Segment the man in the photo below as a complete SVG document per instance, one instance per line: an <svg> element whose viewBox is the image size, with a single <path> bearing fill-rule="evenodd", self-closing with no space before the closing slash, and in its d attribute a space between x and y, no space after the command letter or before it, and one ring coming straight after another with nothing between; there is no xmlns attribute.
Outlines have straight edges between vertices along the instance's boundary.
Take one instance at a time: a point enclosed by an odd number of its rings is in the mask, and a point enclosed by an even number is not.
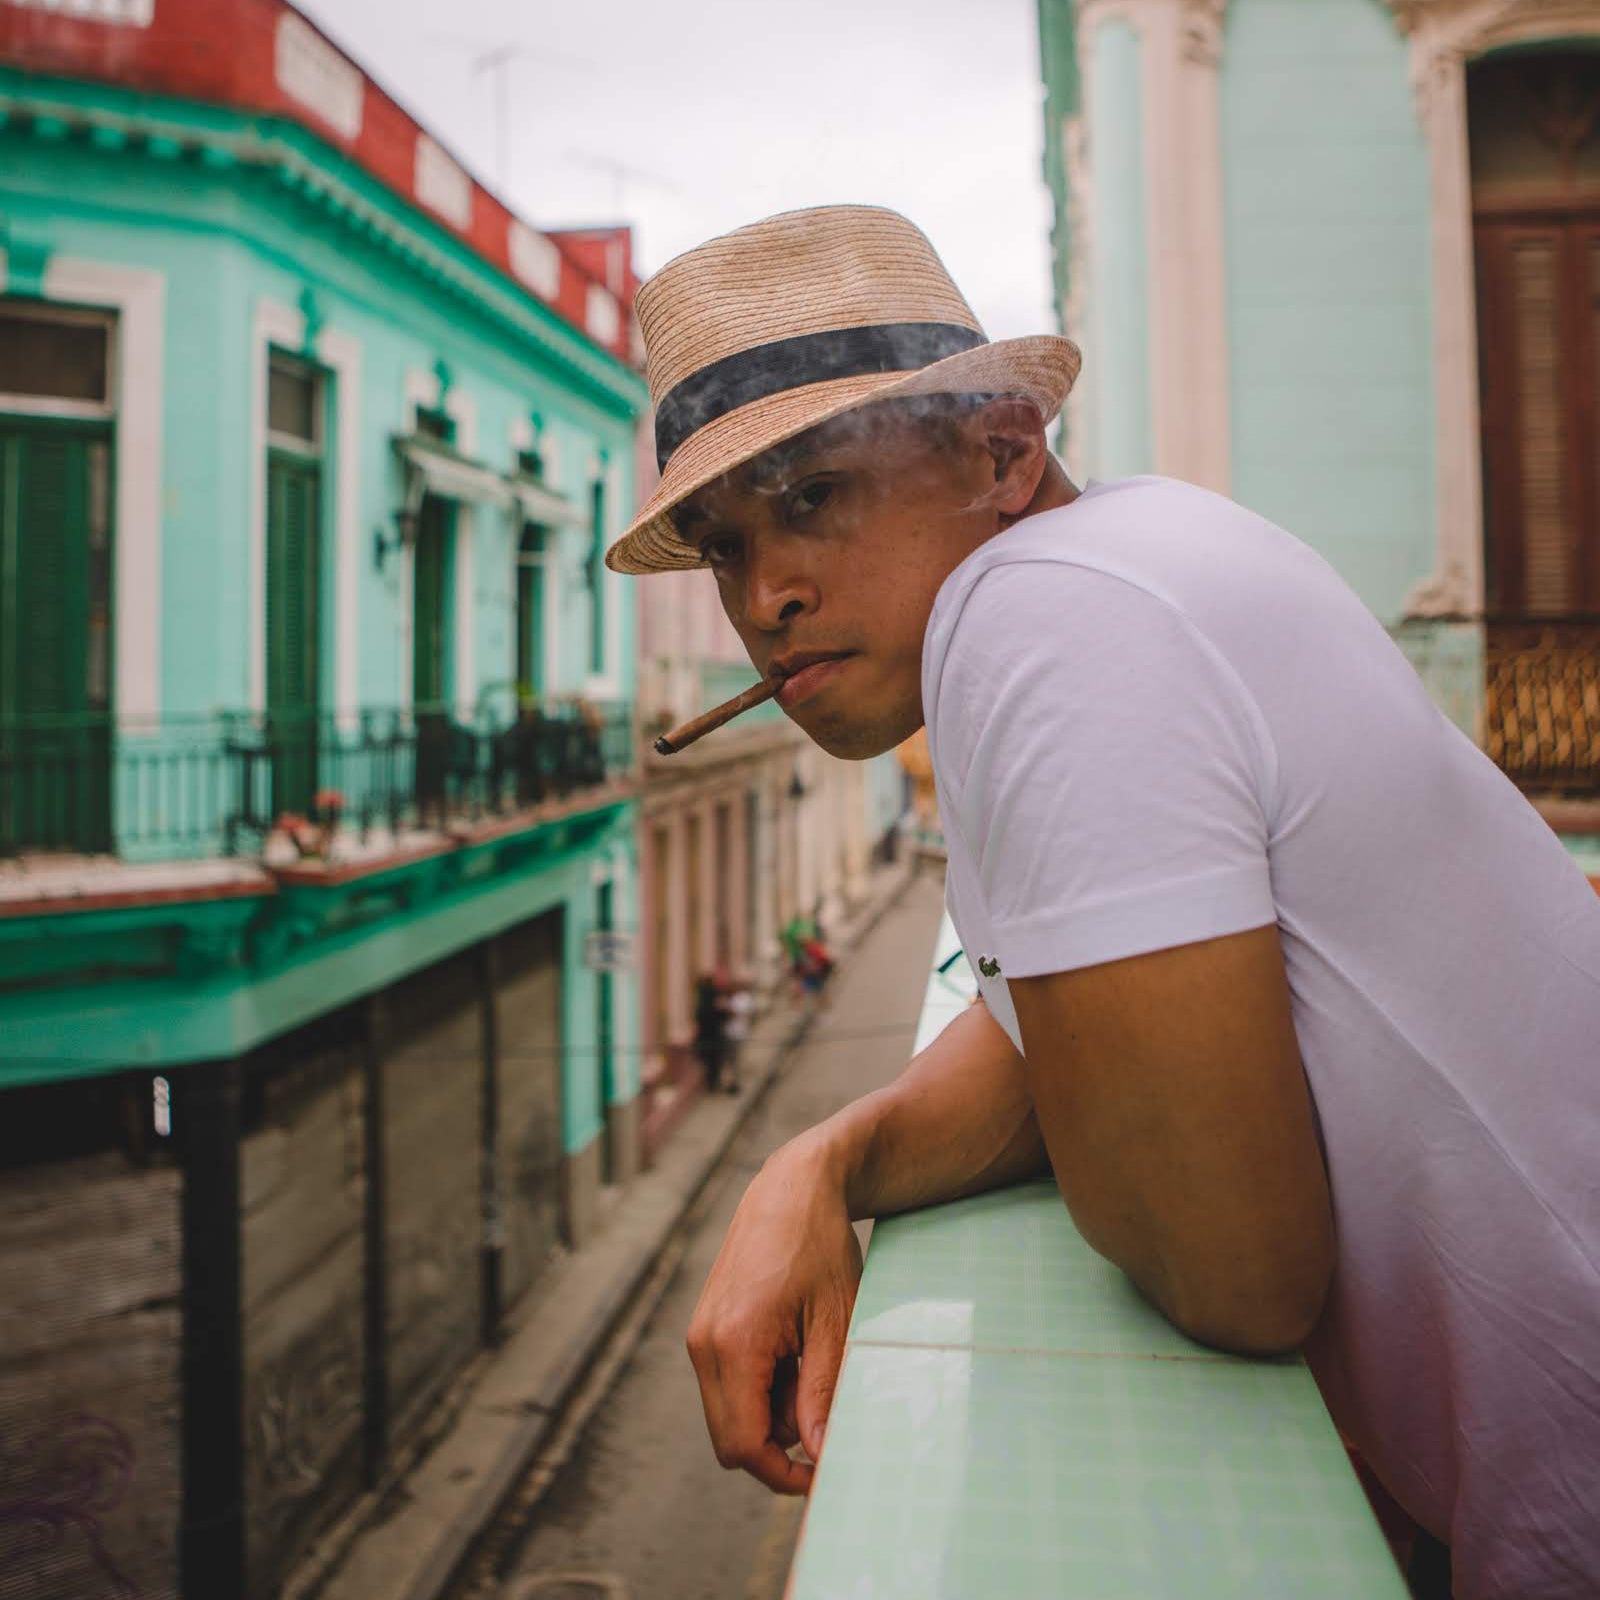
<svg viewBox="0 0 1600 1600"><path fill-rule="evenodd" d="M785 1492L804 1492L822 1437L861 1264L849 1221L942 1201L1051 1170L1078 1228L1192 1338L1236 1352L1304 1350L1336 1420L1401 1505L1452 1552L1458 1599L1577 1600L1600 1591L1600 900L1533 809L1437 711L1383 630L1320 559L1285 533L1214 494L1156 478L1075 487L1046 449L1043 431L1078 372L1078 351L1059 337L988 343L925 238L894 213L844 206L777 217L680 256L640 294L664 479L608 560L623 572L709 565L730 619L788 715L828 752L865 759L927 726L949 852L948 902L983 994L899 1079L778 1151L748 1187L688 1337L718 1458Z"/></svg>

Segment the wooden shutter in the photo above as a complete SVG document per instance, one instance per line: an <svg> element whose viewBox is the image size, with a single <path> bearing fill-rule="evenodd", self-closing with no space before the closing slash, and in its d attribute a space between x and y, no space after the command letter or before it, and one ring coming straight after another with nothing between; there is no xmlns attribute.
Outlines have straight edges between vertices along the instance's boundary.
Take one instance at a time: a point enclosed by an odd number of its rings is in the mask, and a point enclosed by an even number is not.
<svg viewBox="0 0 1600 1600"><path fill-rule="evenodd" d="M109 663L102 658L91 675L91 611L98 628L97 645L103 656L109 644L109 442L106 428L39 422L0 429L0 716L7 795L0 827L6 848L105 850L111 846L110 786Z"/></svg>
<svg viewBox="0 0 1600 1600"><path fill-rule="evenodd" d="M22 443L18 470L17 591L11 607L16 631L14 707L22 715L81 713L87 709L88 504L86 440L68 434L36 431Z"/></svg>
<svg viewBox="0 0 1600 1600"><path fill-rule="evenodd" d="M1596 466L1596 411L1600 396L1600 229L1574 219L1479 222L1478 250L1481 393L1490 610L1506 616L1563 616L1600 609L1600 470Z"/></svg>
<svg viewBox="0 0 1600 1600"><path fill-rule="evenodd" d="M424 500L414 555L414 658L413 701L417 707L441 707L446 691L445 654L446 637L445 578L446 530L449 518L449 504L431 495Z"/></svg>
<svg viewBox="0 0 1600 1600"><path fill-rule="evenodd" d="M543 604L543 568L535 558L542 555L546 542L543 528L533 524L526 524L519 542L519 559L517 569L516 674L519 690L525 690L537 697L542 694L544 673Z"/></svg>
<svg viewBox="0 0 1600 1600"><path fill-rule="evenodd" d="M317 716L319 704L319 587L320 543L318 523L320 476L316 463L275 452L268 457L267 539L267 707L272 754L273 811L305 814L312 802L317 786Z"/></svg>
<svg viewBox="0 0 1600 1600"><path fill-rule="evenodd" d="M592 523L591 542L586 574L591 606L591 671L597 675L604 672L606 664L606 620L604 600L606 523L605 479L601 478L593 484L591 512Z"/></svg>
<svg viewBox="0 0 1600 1600"><path fill-rule="evenodd" d="M1569 547L1573 510L1565 481L1570 443L1560 347L1562 241L1557 233L1540 231L1512 238L1509 247L1509 292L1516 357L1512 375L1518 406L1516 442L1520 467L1519 504L1522 608L1534 614L1560 614L1571 607Z"/></svg>
<svg viewBox="0 0 1600 1600"><path fill-rule="evenodd" d="M269 711L304 714L314 711L318 703L319 608L318 577L320 542L318 535L319 471L314 464L284 456L269 456L268 478L267 695Z"/></svg>

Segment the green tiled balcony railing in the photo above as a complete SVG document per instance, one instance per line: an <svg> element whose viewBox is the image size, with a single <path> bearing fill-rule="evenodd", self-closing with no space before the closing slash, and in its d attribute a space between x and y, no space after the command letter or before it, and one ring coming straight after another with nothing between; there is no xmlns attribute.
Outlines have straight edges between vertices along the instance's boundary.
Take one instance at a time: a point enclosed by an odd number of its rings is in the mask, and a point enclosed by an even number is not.
<svg viewBox="0 0 1600 1600"><path fill-rule="evenodd" d="M0 717L0 857L49 851L166 860L249 854L285 815L339 823L363 840L372 829L430 828L504 814L609 783L635 768L637 744L628 707L580 704L534 709L485 705L468 717L447 708L367 709L347 715L219 712L213 715L115 720L106 715Z"/></svg>
<svg viewBox="0 0 1600 1600"><path fill-rule="evenodd" d="M1307 1369L1297 1360L1252 1362L1193 1345L1141 1300L1123 1275L1086 1246L1050 1184L1033 1184L881 1222L874 1229L823 1454L791 1579L790 1600L975 1600L1052 1596L1068 1600L1151 1600L1179 1593L1194 1600L1404 1600L1407 1591ZM919 1049L967 1002L974 984L946 919L922 1016Z"/></svg>

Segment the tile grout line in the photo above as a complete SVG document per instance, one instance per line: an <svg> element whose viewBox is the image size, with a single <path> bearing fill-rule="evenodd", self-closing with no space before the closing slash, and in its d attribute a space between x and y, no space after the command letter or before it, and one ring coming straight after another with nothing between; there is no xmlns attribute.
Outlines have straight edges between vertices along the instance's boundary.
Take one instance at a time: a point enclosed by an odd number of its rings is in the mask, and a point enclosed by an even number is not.
<svg viewBox="0 0 1600 1600"><path fill-rule="evenodd" d="M1015 1346L912 1340L868 1339L847 1339L847 1346L877 1349L907 1349L952 1352L1041 1356L1120 1360L1192 1362L1199 1364L1240 1365L1259 1366L1262 1360L1217 1353L1126 1352L1033 1346ZM1303 1359L1280 1363L1286 1367L1304 1369Z"/></svg>

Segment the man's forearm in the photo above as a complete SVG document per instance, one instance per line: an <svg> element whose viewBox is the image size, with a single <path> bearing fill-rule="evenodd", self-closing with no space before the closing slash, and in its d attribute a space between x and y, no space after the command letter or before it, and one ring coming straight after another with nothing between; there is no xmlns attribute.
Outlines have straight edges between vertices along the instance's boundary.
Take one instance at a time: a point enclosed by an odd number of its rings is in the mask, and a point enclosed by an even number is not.
<svg viewBox="0 0 1600 1600"><path fill-rule="evenodd" d="M1048 1159L1027 1089L1022 1057L981 1002L953 1021L890 1085L855 1102L795 1142L809 1158L820 1162L841 1186L853 1219L882 1216L977 1193L1048 1172Z"/></svg>

